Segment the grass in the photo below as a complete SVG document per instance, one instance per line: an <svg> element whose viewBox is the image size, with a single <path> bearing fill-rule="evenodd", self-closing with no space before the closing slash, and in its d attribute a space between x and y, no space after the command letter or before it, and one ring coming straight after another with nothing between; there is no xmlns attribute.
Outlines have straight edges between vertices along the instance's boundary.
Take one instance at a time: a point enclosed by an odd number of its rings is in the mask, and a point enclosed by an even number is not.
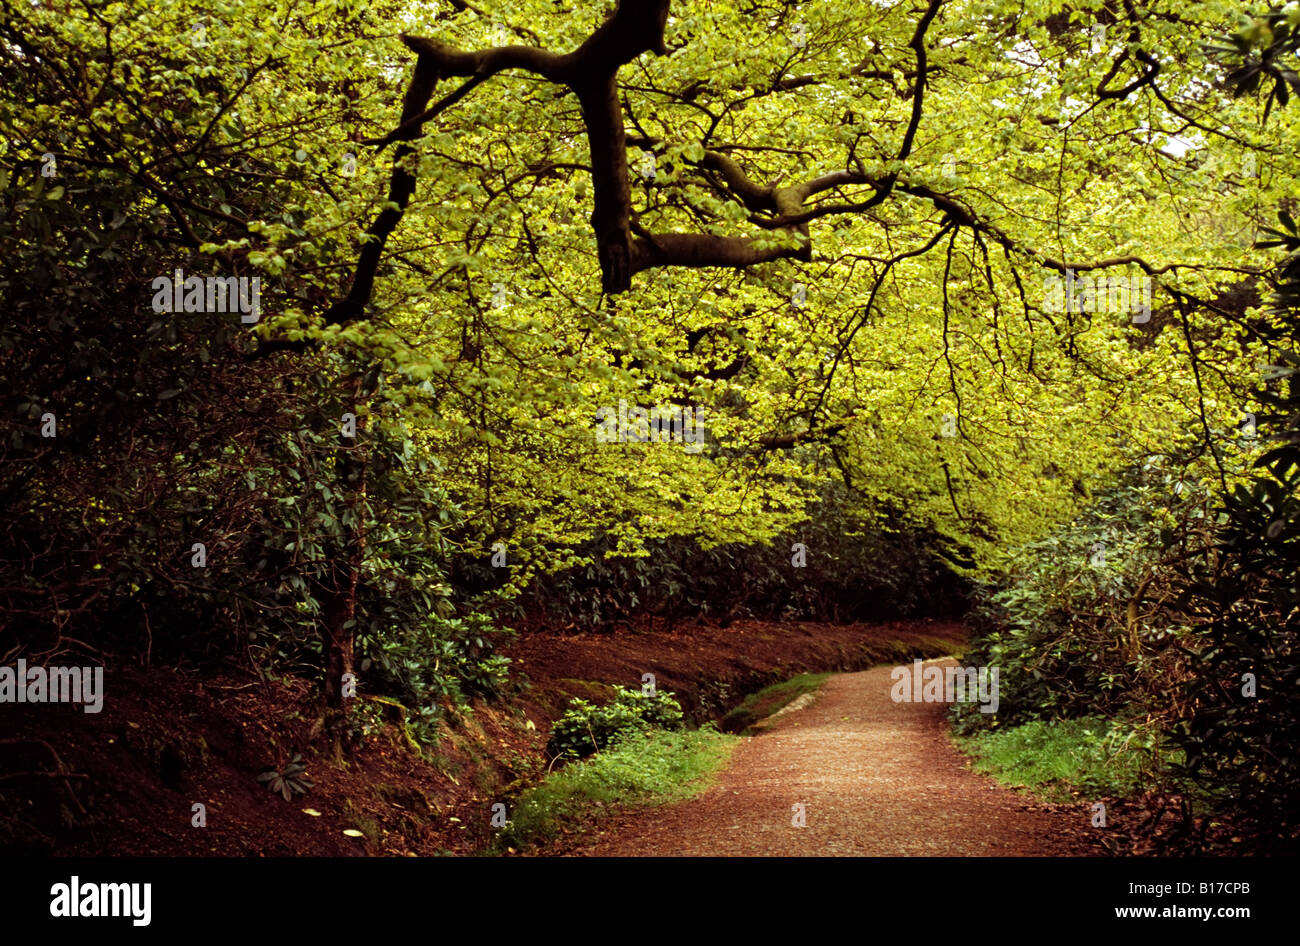
<svg viewBox="0 0 1300 946"><path fill-rule="evenodd" d="M1097 717L1070 720L1034 721L1005 730L985 731L966 736L953 736L960 749L972 757L974 768L1006 785L1029 790L1047 801L1072 801L1072 792L1127 798L1154 781L1154 773L1166 767L1174 758L1170 751L1159 748L1159 734L1150 729Z"/></svg>
<svg viewBox="0 0 1300 946"><path fill-rule="evenodd" d="M739 739L708 727L696 731L680 732L654 730L632 734L582 762L572 763L546 777L542 782L522 793L510 810L510 820L496 841L496 849L533 847L590 825L607 806L614 805L642 807L684 800L707 789L718 771L725 765Z"/></svg>
<svg viewBox="0 0 1300 946"><path fill-rule="evenodd" d="M804 673L767 687L746 697L744 701L727 713L720 722L720 728L726 732L746 732L756 723L774 713L800 696L818 690L831 674L825 673Z"/></svg>

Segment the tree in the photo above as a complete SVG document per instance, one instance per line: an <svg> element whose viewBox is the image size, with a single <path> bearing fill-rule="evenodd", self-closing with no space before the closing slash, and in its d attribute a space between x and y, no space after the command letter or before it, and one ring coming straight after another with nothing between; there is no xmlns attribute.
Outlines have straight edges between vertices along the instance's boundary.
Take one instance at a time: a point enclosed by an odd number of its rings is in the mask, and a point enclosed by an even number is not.
<svg viewBox="0 0 1300 946"><path fill-rule="evenodd" d="M1203 426L1224 423L1237 407L1204 410L1225 391L1206 390L1200 364L1218 371L1242 354L1236 334L1222 330L1218 289L1253 272L1240 246L1207 245L1187 218L1241 228L1245 218L1223 215L1223 194L1205 187L1240 141L1207 133L1202 152L1175 153L1158 144L1202 124L1186 114L1208 97L1196 73L1207 61L1185 26L1213 23L1214 11L1194 9L1195 21L1137 9L1052 18L1044 10L935 3L863 13L834 4L755 4L737 8L626 2L597 23L587 13L534 11L512 45L494 15L465 9L442 24L444 38L402 35L417 62L397 128L372 142L397 145L387 205L369 229L349 294L327 312L326 322L362 317L388 240L411 205L420 166L436 176L412 226L419 234L393 258L399 273L413 246L471 232L476 252L434 252L432 271L465 273L465 301L477 307L471 279L494 266L510 272L513 304L470 317L480 339L513 324L544 326L555 344L502 352L504 365L477 343L461 346L485 380L514 390L524 404L545 396L509 368L511 358L578 361L586 377L600 377L605 353L577 354L599 332L625 391L683 401L723 387L745 407L719 420L744 448L732 457L752 484L774 450L792 454L778 476L833 469L863 491L899 496L989 557L1012 536L1041 532L1131 454L1171 441L1191 414ZM1045 285L1076 276L1151 287L1155 317L1068 311L1058 320ZM585 200L591 184L591 228L602 297L546 249L583 238L570 223ZM988 72L1009 89L1086 91L1093 100L1064 98L1061 114L971 94L963 82ZM693 295L716 314L650 327L648 313ZM1057 205L1054 221L1034 211L1050 183L1099 205ZM916 346L882 343L883 322L909 311ZM637 289L638 319L632 330L618 321L635 275L666 273ZM819 285L808 311L781 312L794 286ZM893 349L879 361L909 381L867 369L863 355L884 344ZM1153 206L1152 178L1169 181L1175 204ZM1033 65L1030 78L1000 73L999 56ZM509 87L489 103L476 90L490 82ZM1181 70L1161 69L1148 48L1170 55ZM946 392L929 382L939 351ZM1112 429L1115 440L1097 449L1096 424ZM1169 312L1181 323L1183 338L1163 333ZM451 339L424 336L419 346L446 350ZM1029 402L1038 409L1012 418L1005 407ZM545 284L537 298L524 298L521 282ZM1072 61L1081 46L1097 47L1089 60ZM435 100L440 80L463 80ZM1029 500L1021 505L1009 496L1009 481ZM934 113L957 123L932 128ZM495 45L472 48L486 31Z"/></svg>
<svg viewBox="0 0 1300 946"><path fill-rule="evenodd" d="M644 2L565 10L536 0L484 5L234 1L217 12L183 2L144 11L106 2L7 8L0 32L8 98L4 99L6 300L20 317L8 333L5 510L37 535L54 515L61 553L95 541L75 511L98 510L115 581L22 551L6 556L6 591L38 618L53 587L81 621L107 596L142 636L148 609L187 601L186 572L155 567L196 525L213 523L268 574L204 592L213 624L295 640L309 623L333 696L355 650L354 630L383 614L375 568L410 579L412 610L432 613L440 561L422 515L467 558L508 547L507 591L577 561L596 538L632 555L665 538L760 546L801 522L829 479L845 483L865 519L906 518L939 536L961 567L986 573L1069 515L1117 470L1201 431L1207 445L1192 475L1229 482L1244 460L1226 434L1253 403L1238 368L1265 353L1239 285L1257 275L1251 235L1294 182L1291 116L1245 133L1253 107L1205 81L1231 72L1201 46L1225 27L1215 4L1102 4L1064 14L1052 3ZM261 320L158 317L147 309L148 280L176 268L265 280ZM596 414L620 405L703 408L708 436L701 450L595 439ZM74 450L39 444L31 411L105 417L124 403L123 426ZM304 493L311 496L291 526L312 540L246 538ZM155 492L120 494L148 431ZM389 549L376 545L377 494L401 509ZM1061 305L1065 286L1087 286L1093 305ZM304 588L270 584L280 566L298 569ZM434 477L430 506L401 500ZM356 442L337 435L343 413L359 421ZM61 168L57 185L40 175L46 153ZM113 338L100 366L91 333ZM423 553L384 558L402 540Z"/></svg>

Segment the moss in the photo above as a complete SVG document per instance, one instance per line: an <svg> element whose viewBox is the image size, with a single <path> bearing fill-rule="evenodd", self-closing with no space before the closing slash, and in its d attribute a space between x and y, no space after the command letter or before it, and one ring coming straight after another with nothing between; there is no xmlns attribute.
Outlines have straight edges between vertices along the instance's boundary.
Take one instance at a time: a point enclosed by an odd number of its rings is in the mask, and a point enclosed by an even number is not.
<svg viewBox="0 0 1300 946"><path fill-rule="evenodd" d="M820 688L829 676L828 673L809 674L805 673L771 685L746 697L744 701L725 715L718 726L725 732L736 733L747 733L761 720L771 715L803 694L813 692Z"/></svg>

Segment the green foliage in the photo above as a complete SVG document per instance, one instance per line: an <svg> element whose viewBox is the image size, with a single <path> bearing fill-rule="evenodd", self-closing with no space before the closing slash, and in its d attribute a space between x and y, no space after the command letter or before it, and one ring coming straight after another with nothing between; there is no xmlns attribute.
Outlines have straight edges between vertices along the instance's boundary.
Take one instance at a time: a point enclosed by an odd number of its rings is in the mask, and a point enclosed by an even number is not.
<svg viewBox="0 0 1300 946"><path fill-rule="evenodd" d="M345 291L356 243L385 196L390 155L357 142L394 125L410 60L384 3L235 0L214 17L203 4L180 0L140 11L105 2L65 9L19 3L0 27L3 81L0 291L13 323L0 328L6 378L16 379L2 418L5 515L17 527L2 586L27 635L57 624L45 608L225 654L261 648L314 666L306 627L323 609L361 537L400 519L362 568L411 573L410 606L363 585L359 623L395 623L437 601L441 561L419 520L449 525L453 505L467 510L455 534L469 559L506 540L513 565L482 581L506 599L541 574L593 568L557 591L557 613L596 627L637 605L711 615L884 616L921 609L946 556L960 569L986 569L1071 514L1079 496L1123 462L1124 446L1098 434L1101 426L1153 444L1185 425L1196 384L1171 332L1140 332L1122 318L1042 313L1036 262L1046 247L1071 259L1131 251L1180 261L1164 278L1189 297L1208 296L1245 249L1206 239L1206 230L1245 228L1282 182L1220 193L1213 163L1238 159L1239 145L1214 138L1171 177L1159 147L1134 147L1133 126L1184 128L1183 119L1126 99L1066 117L1022 114L1047 78L1069 98L1106 78L1110 58L1075 55L1089 10L1062 17L1042 5L947 3L927 42L935 78L915 151L901 159L895 134L864 134L866 127L904 128L911 100L891 86L912 67L913 19L899 8L761 3L762 15L727 4L674 2L669 56L646 57L620 74L620 98L664 173L636 191L635 217L648 229L715 230L762 242L774 234L702 163L706 148L724 148L754 182L810 180L851 167L870 181L888 173L901 187L872 215L847 211L876 185L858 182L811 213L816 258L640 275L632 295L605 299L594 281L587 144L559 88L503 73L426 128L407 163L421 171L419 190L389 245L371 309L354 323L323 325L318 314ZM530 1L507 10L416 5L401 26L471 50L511 39L569 50L601 20L602 8L560 9ZM175 270L264 277L263 320L252 329L229 317L148 313L147 280ZM690 402L709 410L707 445L697 454L660 444L595 444L592 416L623 398L641 404ZM1222 29L1220 10L1196 3L1181 23L1146 22L1144 40L1168 52L1164 96L1192 96L1198 109L1229 101L1205 91L1198 30ZM387 474L381 445L340 454L331 432L350 408L389 436L413 465L381 503L362 508ZM196 533L218 535L233 573L204 586L180 562ZM996 222L1005 253L989 252L993 230L946 229L956 217L924 196L938 188ZM54 407L68 426L56 452L36 434L32 418ZM1000 69L1020 42L1031 46L1045 73ZM612 564L605 552L669 559L662 572ZM786 564L793 541L809 544L809 567L797 576ZM434 476L446 499L424 503L417 490ZM788 305L793 282L811 290L805 308ZM1049 188L1076 196L1042 213ZM1168 199L1152 200L1150 180L1169 181ZM42 176L44 154L57 159L58 177ZM909 254L884 264L880 246ZM487 303L499 282L509 304ZM1193 328L1219 317L1193 311ZM809 42L789 44L796 22ZM722 117L705 130L700 109Z"/></svg>
<svg viewBox="0 0 1300 946"><path fill-rule="evenodd" d="M341 566L357 559L354 620L360 630L417 620L445 605L441 530L456 517L429 454L393 403L403 378L376 377L368 405L347 396L359 371L371 372L380 330L356 329L334 346L275 350L256 334L278 318L293 322L336 292L336 282L312 274L317 254L342 245L308 206L338 221L350 213L294 155L305 150L314 162L337 149L337 131L368 101L386 102L383 79L347 78L352 70L336 56L321 57L310 84L289 77L282 66L356 34L356 17L303 16L287 31L242 30L277 8L254 0L232 6L214 24L200 5L181 2L146 11L101 4L67 11L27 4L0 22L0 70L5 88L23 92L0 107L0 175L6 187L0 226L0 294L11 317L0 329L7 392L0 420L0 492L10 529L0 564L10 631L33 650L59 641L58 625L75 620L78 639L102 648L149 648L155 659L246 659L262 667L321 669L321 620L352 587ZM231 312L153 312L151 280L181 268L185 273L262 278L262 321L252 329ZM361 418L355 440L340 438L340 419L349 410ZM58 437L42 439L37 422L46 411L58 416ZM206 546L206 568L191 564L194 543Z"/></svg>
<svg viewBox="0 0 1300 946"><path fill-rule="evenodd" d="M1117 712L1133 703L1148 705L1153 712L1171 712L1170 691L1189 671L1186 652L1188 633L1181 616L1170 605L1175 583L1190 570L1198 569L1197 556L1215 540L1211 492L1196 471L1205 469L1186 453L1165 458L1152 456L1126 470L1113 486L1101 492L1079 518L1051 537L1016 551L1014 564L1000 584L986 586L972 619L975 634L965 662L1000 668L1000 707L997 715L983 714L972 704L958 706L959 727L968 728Z"/></svg>
<svg viewBox="0 0 1300 946"><path fill-rule="evenodd" d="M348 245L334 234L344 220L360 221L368 205L334 188L376 179L365 160L350 181L329 167L340 148L339 130L390 104L387 78L361 76L338 54L317 58L320 48L346 46L364 31L365 5L334 17L296 4L295 26L282 32L240 28L286 10L254 0L232 6L214 24L199 5L179 3L148 11L24 8L0 24L0 64L5 86L32 98L0 106L0 172L7 195L0 220L0 293L11 316L0 329L6 404L0 419L0 490L9 531L0 564L10 631L35 650L59 641L58 624L75 619L78 640L110 649L148 647L154 659L246 660L261 670L324 673L322 629L351 597L351 632L391 658L388 677L374 682L430 715L437 700L493 692L505 675L504 661L491 653L481 615L451 621L444 534L459 518L418 422L427 396L410 376L424 366L382 326L362 325L331 334L309 317L339 290L337 275L321 277L319 263ZM151 280L180 268L187 274L260 277L262 320L251 328L233 313L153 312ZM59 417L58 437L42 439L38 421L47 410ZM293 65L315 60L311 83L295 77ZM354 439L339 435L345 412L357 417ZM427 668L410 667L410 650L425 645ZM195 542L206 547L206 568L191 565ZM389 651L375 643L400 627Z"/></svg>
<svg viewBox="0 0 1300 946"><path fill-rule="evenodd" d="M1157 728L1126 720L1091 716L1068 720L1037 720L995 731L984 731L959 739L958 746L975 758L974 768L1008 785L1026 787L1050 801L1073 802L1075 791L1091 796L1127 797L1152 784L1176 757Z"/></svg>
<svg viewBox="0 0 1300 946"><path fill-rule="evenodd" d="M1187 686L1194 710L1178 727L1178 740L1186 754L1185 778L1210 790L1219 816L1230 815L1240 831L1266 850L1294 852L1300 840L1300 763L1294 750L1300 737L1300 708L1295 697L1300 684L1300 529L1300 503L1295 470L1300 451L1294 444L1276 451L1268 473L1249 486L1238 487L1225 503L1229 519L1219 551L1219 566L1211 577L1187 587L1186 608L1203 623L1198 627L1199 671Z"/></svg>
<svg viewBox="0 0 1300 946"><path fill-rule="evenodd" d="M616 299L601 294L591 232L586 145L558 88L535 77L494 76L417 143L420 185L393 240L374 303L426 351L439 413L429 435L468 514L466 557L481 556L498 538L510 545L510 572L476 576L507 597L540 575L569 572L551 601L557 619L587 626L606 623L659 587L680 586L688 612L732 603L692 583L688 546L772 551L777 568L828 480L849 484L853 519L897 514L961 568L985 572L1003 564L1008 550L1049 532L1131 455L1132 440L1158 448L1197 412L1197 380L1170 326L1168 297L1208 299L1244 265L1243 234L1277 183L1222 184L1224 166L1241 163L1240 144L1211 135L1182 161L1163 147L1187 122L1140 92L1090 109L1093 90L1128 80L1135 64L1126 49L1079 55L1098 12L1009 3L946 2L928 46L934 74L915 151L901 159L895 132L907 127L912 100L904 89L915 19L898 7L674 2L668 56L644 56L620 75L625 114L643 140L629 157L653 151L663 174L650 183L634 179L632 217L648 232L702 232L772 240L772 217L743 204L702 156L720 147L758 187L854 172L873 182L895 174L901 188L873 214L849 213L875 194L862 179L809 208L814 257L737 267L657 268ZM1140 329L1123 313L1043 311L1041 258L1110 258L1149 257L1160 274L1152 323ZM1144 19L1143 45L1162 51L1161 96L1199 111L1231 100L1206 88L1202 35L1222 26L1222 11L1198 3L1177 23ZM698 455L661 444L593 442L593 417L617 403L694 403L710 412L708 443ZM853 605L850 541L841 562L810 542L828 590L804 592L731 553L721 563L772 587L778 608L804 609L824 593L847 615ZM506 30L530 45L571 50L601 14L527 4L511 8ZM429 34L466 50L500 44L490 19L461 9L428 25ZM689 541L667 552L682 574L610 565L602 545L634 557L681 536ZM1206 410L1216 425L1237 409L1218 373L1205 373ZM991 225L943 229L963 217L925 198L938 190ZM1217 332L1219 313L1194 306L1192 329ZM881 583L881 592L913 592L902 568ZM789 305L792 284L810 289L806 307ZM805 25L809 43L792 48L788 31ZM576 572L592 565L595 596ZM1002 69L1028 55L1039 68ZM508 153L510 168L482 156ZM1240 340L1223 338L1223 361Z"/></svg>
<svg viewBox="0 0 1300 946"><path fill-rule="evenodd" d="M280 794L286 802L294 795L305 795L315 784L306 777L306 765L302 762L300 753L295 753L288 764L280 771L269 769L259 774L257 781L265 783L271 792Z"/></svg>
<svg viewBox="0 0 1300 946"><path fill-rule="evenodd" d="M1290 2L1284 5L1273 5L1259 15L1245 10L1239 14L1235 32L1218 37L1207 49L1234 66L1224 79L1237 95L1254 93L1263 86L1266 90L1264 117L1266 121L1275 102L1284 108L1288 105L1293 92L1300 95L1300 76L1296 71L1296 55L1300 48L1300 4Z"/></svg>
<svg viewBox="0 0 1300 946"><path fill-rule="evenodd" d="M738 739L707 728L696 731L683 732L628 730L605 751L548 775L541 783L523 792L511 808L510 820L497 841L498 848L508 846L523 847L541 843L593 820L605 805L652 805L684 800L708 788L713 775L725 765Z"/></svg>
<svg viewBox="0 0 1300 946"><path fill-rule="evenodd" d="M1294 853L1300 845L1300 760L1293 748L1300 743L1300 551L1300 360L1295 333L1300 310L1285 289L1295 277L1296 256L1293 250L1282 266L1283 288L1272 302L1281 319L1263 332L1275 347L1271 370L1257 396L1263 406L1257 429L1264 446L1248 481L1236 485L1223 501L1224 524L1213 552L1213 568L1180 584L1181 604L1197 627L1198 671L1185 687L1191 710L1180 720L1175 735L1187 758L1180 775L1209 794L1213 813L1232 822L1235 833L1246 838L1248 846L1268 852Z"/></svg>
<svg viewBox="0 0 1300 946"><path fill-rule="evenodd" d="M443 618L431 613L417 622L385 627L379 632L368 632L360 636L357 644L364 655L359 667L370 689L394 697L409 709L408 725L418 742L433 743L435 727L448 705L464 708L471 696L498 696L507 679L509 659L494 652L499 638L511 631L495 629L489 617L476 613L460 618Z"/></svg>
<svg viewBox="0 0 1300 946"><path fill-rule="evenodd" d="M1271 302L1271 311L1285 319L1288 313L1300 312L1300 232L1291 213L1283 208L1277 213L1281 230L1263 227L1261 234L1269 238L1257 241L1256 246L1261 249L1281 247L1285 249L1288 255L1277 268L1276 283Z"/></svg>
<svg viewBox="0 0 1300 946"><path fill-rule="evenodd" d="M899 515L869 514L863 510L861 501L842 486L824 484L805 521L769 541L755 544L729 543L702 549L693 537L648 540L637 555L621 554L608 534L574 549L584 563L532 581L514 604L521 621L599 630L640 615L655 615L671 623L690 618L729 620L741 618L846 622L958 613L964 604L965 583L954 575L944 553L956 554L938 534ZM796 543L802 546L796 566Z"/></svg>
<svg viewBox="0 0 1300 946"><path fill-rule="evenodd" d="M614 700L602 707L578 698L571 700L569 707L554 724L548 746L549 755L570 758L580 758L605 749L622 734L650 729L679 730L684 722L682 708L670 692L657 690L653 693L614 686Z"/></svg>

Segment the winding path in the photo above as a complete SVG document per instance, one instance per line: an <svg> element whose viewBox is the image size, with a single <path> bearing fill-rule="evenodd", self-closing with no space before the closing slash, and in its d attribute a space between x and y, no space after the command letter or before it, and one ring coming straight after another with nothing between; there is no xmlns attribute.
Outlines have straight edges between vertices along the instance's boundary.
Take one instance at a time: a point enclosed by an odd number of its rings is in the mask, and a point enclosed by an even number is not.
<svg viewBox="0 0 1300 946"><path fill-rule="evenodd" d="M1096 854L1087 804L1040 805L972 771L948 739L944 704L893 702L890 698L890 667L832 676L808 704L784 713L765 734L744 740L712 789L684 803L615 814L565 854L606 856L1028 856ZM793 825L802 804L805 827Z"/></svg>

